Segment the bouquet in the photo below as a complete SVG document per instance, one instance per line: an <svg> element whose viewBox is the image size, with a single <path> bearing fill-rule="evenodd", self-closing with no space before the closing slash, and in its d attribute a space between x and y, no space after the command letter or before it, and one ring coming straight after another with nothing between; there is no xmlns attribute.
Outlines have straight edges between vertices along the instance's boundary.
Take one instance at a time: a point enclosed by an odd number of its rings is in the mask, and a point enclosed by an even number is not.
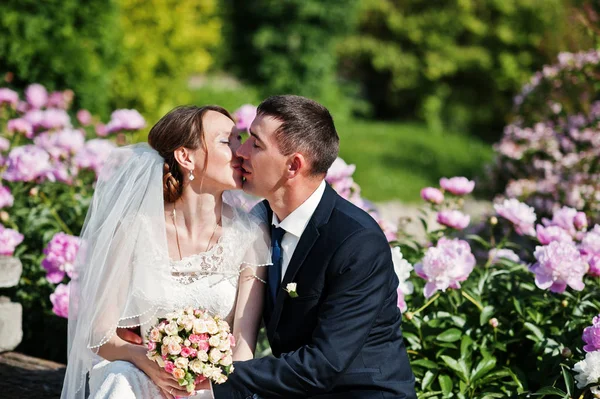
<svg viewBox="0 0 600 399"><path fill-rule="evenodd" d="M180 385L185 387L188 392L194 392L196 384L208 379L215 383L220 384L226 381L228 376L233 370L232 349L235 345L235 338L230 332L230 328L227 322L217 317L213 317L205 311L189 307L182 310L170 313L163 318L159 318L157 325L150 329L147 336L148 342L147 358L154 361L177 379Z"/></svg>

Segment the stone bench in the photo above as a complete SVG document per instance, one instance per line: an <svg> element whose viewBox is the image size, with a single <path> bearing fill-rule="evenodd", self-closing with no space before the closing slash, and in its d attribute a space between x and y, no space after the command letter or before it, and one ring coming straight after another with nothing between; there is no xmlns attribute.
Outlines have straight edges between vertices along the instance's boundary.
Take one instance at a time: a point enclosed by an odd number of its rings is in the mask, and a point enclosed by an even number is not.
<svg viewBox="0 0 600 399"><path fill-rule="evenodd" d="M65 374L66 366L55 362L44 360L13 352L0 353L0 397L7 398L34 399L59 399Z"/></svg>

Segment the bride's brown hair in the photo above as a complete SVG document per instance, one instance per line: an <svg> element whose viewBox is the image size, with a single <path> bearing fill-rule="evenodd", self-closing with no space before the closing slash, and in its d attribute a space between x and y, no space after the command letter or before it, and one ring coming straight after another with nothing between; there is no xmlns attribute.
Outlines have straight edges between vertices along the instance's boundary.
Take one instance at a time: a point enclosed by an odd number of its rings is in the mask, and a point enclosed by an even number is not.
<svg viewBox="0 0 600 399"><path fill-rule="evenodd" d="M181 106L174 109L161 118L151 129L148 136L148 143L153 148L166 160L163 169L163 190L164 200L170 204L180 198L183 192L183 174L174 156L174 151L181 147L195 150L202 146L206 153L207 148L204 138L203 116L208 111L219 112L234 121L229 112L220 106L210 105L202 107L190 106ZM205 158L204 170L206 170L208 158Z"/></svg>

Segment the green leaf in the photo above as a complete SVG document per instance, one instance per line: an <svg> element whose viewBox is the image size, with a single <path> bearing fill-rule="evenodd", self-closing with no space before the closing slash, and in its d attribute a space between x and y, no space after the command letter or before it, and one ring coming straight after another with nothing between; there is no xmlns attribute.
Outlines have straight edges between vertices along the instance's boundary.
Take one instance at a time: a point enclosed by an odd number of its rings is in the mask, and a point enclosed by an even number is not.
<svg viewBox="0 0 600 399"><path fill-rule="evenodd" d="M427 371L424 376L421 383L421 387L423 391L427 390L427 389L432 383L435 377L435 374L431 371Z"/></svg>
<svg viewBox="0 0 600 399"><path fill-rule="evenodd" d="M461 366L459 362L456 360L448 356L444 355L440 356L449 368L450 367L453 371L455 371L461 380L466 381L467 381L467 374L464 369L464 366Z"/></svg>
<svg viewBox="0 0 600 399"><path fill-rule="evenodd" d="M456 328L450 328L437 336L436 338L438 341L447 342L454 342L460 340L462 335L462 331Z"/></svg>
<svg viewBox="0 0 600 399"><path fill-rule="evenodd" d="M482 359L472 371L470 381L474 382L480 379L489 373L496 365L496 361L495 357L486 357Z"/></svg>
<svg viewBox="0 0 600 399"><path fill-rule="evenodd" d="M561 364L562 373L564 378L565 384L569 397L573 397L574 395L574 380L572 375L569 370L565 365Z"/></svg>
<svg viewBox="0 0 600 399"><path fill-rule="evenodd" d="M492 306L488 305L489 306L485 306L481 312L480 317L480 325L483 326L490 320L496 309Z"/></svg>
<svg viewBox="0 0 600 399"><path fill-rule="evenodd" d="M429 369L438 369L439 367L436 363L430 360L426 359L418 359L420 360L411 361L411 366L423 367Z"/></svg>
<svg viewBox="0 0 600 399"><path fill-rule="evenodd" d="M470 234L466 236L466 238L477 242L483 246L484 248L489 249L491 248L491 245L489 243L479 236L474 234Z"/></svg>
<svg viewBox="0 0 600 399"><path fill-rule="evenodd" d="M451 378L447 375L443 374L438 377L438 380L443 393L443 397L450 397L450 395L452 391L453 386Z"/></svg>
<svg viewBox="0 0 600 399"><path fill-rule="evenodd" d="M461 340L461 358L470 358L472 353L473 347L473 340L467 335L463 335L462 339Z"/></svg>
<svg viewBox="0 0 600 399"><path fill-rule="evenodd" d="M540 341L544 339L544 335L542 331L535 325L529 322L525 322L524 325L524 327L531 331L535 336Z"/></svg>
<svg viewBox="0 0 600 399"><path fill-rule="evenodd" d="M513 298L513 304L515 309L519 315L523 316L523 314L519 300L514 297Z"/></svg>
<svg viewBox="0 0 600 399"><path fill-rule="evenodd" d="M546 395L550 395L559 396L563 397L567 395L565 392L557 388L550 386L546 386L537 391L534 395L539 396Z"/></svg>

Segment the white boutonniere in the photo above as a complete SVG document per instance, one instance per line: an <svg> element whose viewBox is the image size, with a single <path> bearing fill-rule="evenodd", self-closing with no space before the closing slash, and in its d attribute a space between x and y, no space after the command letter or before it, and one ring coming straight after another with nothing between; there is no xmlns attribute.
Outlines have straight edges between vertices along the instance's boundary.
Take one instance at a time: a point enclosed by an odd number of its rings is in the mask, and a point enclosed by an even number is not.
<svg viewBox="0 0 600 399"><path fill-rule="evenodd" d="M297 288L297 284L292 282L287 284L285 289L288 293L291 298L295 298L298 297Z"/></svg>

